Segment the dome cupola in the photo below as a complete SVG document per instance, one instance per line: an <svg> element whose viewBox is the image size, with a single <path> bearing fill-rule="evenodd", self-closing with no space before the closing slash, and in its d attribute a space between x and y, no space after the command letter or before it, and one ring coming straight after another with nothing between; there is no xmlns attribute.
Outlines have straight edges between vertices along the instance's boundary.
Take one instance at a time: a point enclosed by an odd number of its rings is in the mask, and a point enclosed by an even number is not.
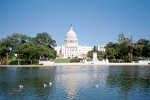
<svg viewBox="0 0 150 100"><path fill-rule="evenodd" d="M66 46L66 44L71 44L78 45L78 40L76 34L73 29L72 24L70 28L70 29L65 38L65 42L64 40Z"/></svg>

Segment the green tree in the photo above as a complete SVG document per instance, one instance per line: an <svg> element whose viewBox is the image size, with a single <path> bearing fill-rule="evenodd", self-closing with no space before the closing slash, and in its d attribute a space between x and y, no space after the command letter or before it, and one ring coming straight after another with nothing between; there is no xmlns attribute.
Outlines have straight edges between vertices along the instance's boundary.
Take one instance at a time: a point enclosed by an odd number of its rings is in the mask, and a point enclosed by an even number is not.
<svg viewBox="0 0 150 100"><path fill-rule="evenodd" d="M142 50L143 46L136 43L135 44L133 51L133 59L134 61L138 61L139 60L139 56L140 58L142 54Z"/></svg>
<svg viewBox="0 0 150 100"><path fill-rule="evenodd" d="M120 45L121 49L120 47L121 50L120 50L122 54L121 53L121 57L125 62L129 62L130 60L131 52L130 54L131 51L130 44L128 40L125 40L121 42Z"/></svg>
<svg viewBox="0 0 150 100"><path fill-rule="evenodd" d="M121 48L124 48L120 51L124 51L123 54L124 52L123 58L127 59L128 57L128 60L126 61L132 62L133 58L133 54L134 44L132 39L134 38L130 36L130 38L126 38L124 34L122 33L118 35L118 41L123 47Z"/></svg>
<svg viewBox="0 0 150 100"><path fill-rule="evenodd" d="M49 47L43 45L39 45L37 49L38 49L39 60L40 59L42 59L42 57L50 59L52 59L56 58L57 53L56 52L53 48L49 48Z"/></svg>
<svg viewBox="0 0 150 100"><path fill-rule="evenodd" d="M38 45L34 44L31 40L30 42L25 43L18 47L19 50L20 48L20 57L25 60L28 61L30 61L30 64L34 63L32 62L40 59L42 59L42 57L43 57L48 60L51 59L57 58L56 57L56 51L52 49L49 48L49 47L42 45Z"/></svg>
<svg viewBox="0 0 150 100"><path fill-rule="evenodd" d="M42 57L43 57L51 59L57 58L56 57L57 54L53 47L54 46L56 46L56 41L51 38L51 34L50 36L47 32L42 32L44 33L38 33L36 37L31 40L34 41L35 44L38 45L38 49L39 51L38 52L40 60L41 58Z"/></svg>
<svg viewBox="0 0 150 100"><path fill-rule="evenodd" d="M120 33L119 35L118 33L118 42L121 42L125 40L126 39L124 33Z"/></svg>
<svg viewBox="0 0 150 100"><path fill-rule="evenodd" d="M6 57L8 63L9 54L11 53L10 42L9 43L10 39L9 41L6 37L6 39L2 39L0 45L1 51L0 49L1 55L1 63L4 57L5 59Z"/></svg>
<svg viewBox="0 0 150 100"><path fill-rule="evenodd" d="M117 60L121 58L121 54L123 53L120 53L120 48L121 50L120 45L119 43L114 43L110 42L105 46L106 50L106 55L110 62L111 61L114 59L115 59L117 63Z"/></svg>
<svg viewBox="0 0 150 100"><path fill-rule="evenodd" d="M51 38L51 34L50 36L47 32L42 32L44 33L38 33L36 37L34 38L33 39L34 42L38 45L44 45L50 47L56 46L56 41Z"/></svg>
<svg viewBox="0 0 150 100"><path fill-rule="evenodd" d="M142 51L141 56L144 57L149 58L150 56L150 41L145 39L141 39L136 42L138 43L136 44L141 45L142 49Z"/></svg>
<svg viewBox="0 0 150 100"><path fill-rule="evenodd" d="M118 35L118 40L117 38L118 42L118 43L109 42L106 46L105 49L106 47L106 54L107 58L111 61L113 59L115 59L117 63L117 61L118 59L122 59L126 62L132 61L133 57L134 44L132 40L132 37L128 38L127 39L123 33L122 33Z"/></svg>
<svg viewBox="0 0 150 100"><path fill-rule="evenodd" d="M114 48L109 48L106 50L107 58L110 60L108 61L113 61L111 60L116 58L115 57L116 52Z"/></svg>
<svg viewBox="0 0 150 100"><path fill-rule="evenodd" d="M46 33L42 33L36 34L38 35L34 38L32 38L23 34L18 33L14 33L10 35L5 38L0 40L0 59L2 63L3 58L7 57L7 62L10 55L12 55L17 54L16 59L17 57L18 63L19 65L19 61L22 60L30 61L31 63L31 65L34 60L37 60L43 56L44 57L48 59L52 59L56 58L56 52L53 47L54 46L56 45L56 41L52 39L50 35L49 34L45 32Z"/></svg>
<svg viewBox="0 0 150 100"><path fill-rule="evenodd" d="M32 64L34 60L38 60L39 58L37 51L38 51L37 48L37 46L32 42L28 42L21 45L21 52L20 56L21 58L27 60L25 61L30 61L30 64Z"/></svg>
<svg viewBox="0 0 150 100"><path fill-rule="evenodd" d="M23 44L30 41L30 37L20 33L13 33L12 35L8 36L4 39L3 38L3 42L6 43L4 44L10 48L15 51L17 45Z"/></svg>
<svg viewBox="0 0 150 100"><path fill-rule="evenodd" d="M15 49L19 46L17 45L20 45L29 41L30 39L31 38L27 36L19 33L13 33L12 35L8 36L5 38L1 40L1 46L3 49L3 53L4 51L8 62L8 58L11 53L17 53L17 55L19 51Z"/></svg>
<svg viewBox="0 0 150 100"><path fill-rule="evenodd" d="M0 39L0 62L1 64L4 58L5 56L6 58L6 52L5 47L6 46L2 45L2 41Z"/></svg>

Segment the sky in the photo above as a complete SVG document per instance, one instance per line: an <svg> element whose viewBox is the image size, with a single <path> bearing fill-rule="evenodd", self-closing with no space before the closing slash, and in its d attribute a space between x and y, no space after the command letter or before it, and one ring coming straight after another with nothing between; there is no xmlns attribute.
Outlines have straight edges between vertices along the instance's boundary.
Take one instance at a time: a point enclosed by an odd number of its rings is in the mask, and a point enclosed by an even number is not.
<svg viewBox="0 0 150 100"><path fill-rule="evenodd" d="M13 33L20 33L25 34L31 37L35 37L38 33L45 32L49 33L52 37L56 41L57 45L63 45L65 37L70 28L71 23L77 35L79 44L82 45L88 45L92 46L97 45L104 45L110 42L117 42L118 34L123 33L127 37L132 36L135 42L140 39L143 38L150 40L150 0L0 0L0 38L4 38L9 35Z"/></svg>

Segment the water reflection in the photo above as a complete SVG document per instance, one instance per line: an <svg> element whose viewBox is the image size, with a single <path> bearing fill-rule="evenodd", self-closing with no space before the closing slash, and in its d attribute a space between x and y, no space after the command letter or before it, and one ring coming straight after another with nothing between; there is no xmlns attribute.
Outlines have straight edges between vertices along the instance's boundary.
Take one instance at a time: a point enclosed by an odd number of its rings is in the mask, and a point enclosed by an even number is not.
<svg viewBox="0 0 150 100"><path fill-rule="evenodd" d="M146 92L142 92L140 91L144 91L148 89L149 92L150 88L150 68L146 66L145 67L143 66L113 66L109 67L109 74L106 81L107 81L107 85L111 88L115 89L117 88L121 93L121 98L127 99L125 98L128 98L129 99L131 95L133 95L135 93L142 95L146 94L144 93ZM142 93L144 94L141 94Z"/></svg>
<svg viewBox="0 0 150 100"><path fill-rule="evenodd" d="M52 67L43 67L25 68L27 67L19 68L15 67L11 68L0 68L0 99L34 99L38 99L67 100L92 100L90 99L99 100L104 100L102 99L111 100L121 100L133 99L142 100L148 100L150 96L150 67L146 66L60 66L54 67L56 66ZM19 86L20 84L24 86L24 88L20 90ZM51 86L48 86L49 82L53 82ZM48 87L44 87L44 84L48 85L46 86ZM99 85L96 88L95 85Z"/></svg>
<svg viewBox="0 0 150 100"><path fill-rule="evenodd" d="M52 82L54 81L55 69L56 71L55 67L43 68L42 67L38 68L39 67L33 68L29 68L25 67L23 68L6 68L6 70L5 71L0 70L0 98L3 99L8 99L13 98L22 99L30 97L35 98L47 98L49 93L50 93L52 87L44 88L43 89L43 84L46 83ZM21 90L19 87L20 84L24 86L23 90L22 88Z"/></svg>
<svg viewBox="0 0 150 100"><path fill-rule="evenodd" d="M60 82L60 85L58 86L60 90L64 91L66 93L67 97L68 100L78 99L81 98L80 95L80 93L82 93L82 97L88 97L87 93L89 93L90 88L91 89L94 89L94 85L97 84L101 84L102 86L105 82L106 77L108 72L107 72L108 70L106 66L102 67L94 66L69 66L65 67L58 67L57 70L57 75L56 79L59 84ZM87 90L88 88L89 90Z"/></svg>

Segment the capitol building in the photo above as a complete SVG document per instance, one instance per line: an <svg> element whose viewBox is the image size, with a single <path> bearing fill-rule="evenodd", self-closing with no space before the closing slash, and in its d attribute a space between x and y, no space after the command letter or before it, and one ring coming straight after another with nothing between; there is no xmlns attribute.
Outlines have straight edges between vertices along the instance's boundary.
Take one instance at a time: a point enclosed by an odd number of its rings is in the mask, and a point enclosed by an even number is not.
<svg viewBox="0 0 150 100"><path fill-rule="evenodd" d="M86 56L88 52L94 49L94 46L85 46L79 45L77 36L74 30L73 29L72 24L68 33L67 31L67 33L64 41L64 45L55 47L54 48L57 52L57 57L60 58L71 58L75 57L82 58ZM102 51L105 52L105 50L104 46L96 46L96 47L98 51Z"/></svg>

